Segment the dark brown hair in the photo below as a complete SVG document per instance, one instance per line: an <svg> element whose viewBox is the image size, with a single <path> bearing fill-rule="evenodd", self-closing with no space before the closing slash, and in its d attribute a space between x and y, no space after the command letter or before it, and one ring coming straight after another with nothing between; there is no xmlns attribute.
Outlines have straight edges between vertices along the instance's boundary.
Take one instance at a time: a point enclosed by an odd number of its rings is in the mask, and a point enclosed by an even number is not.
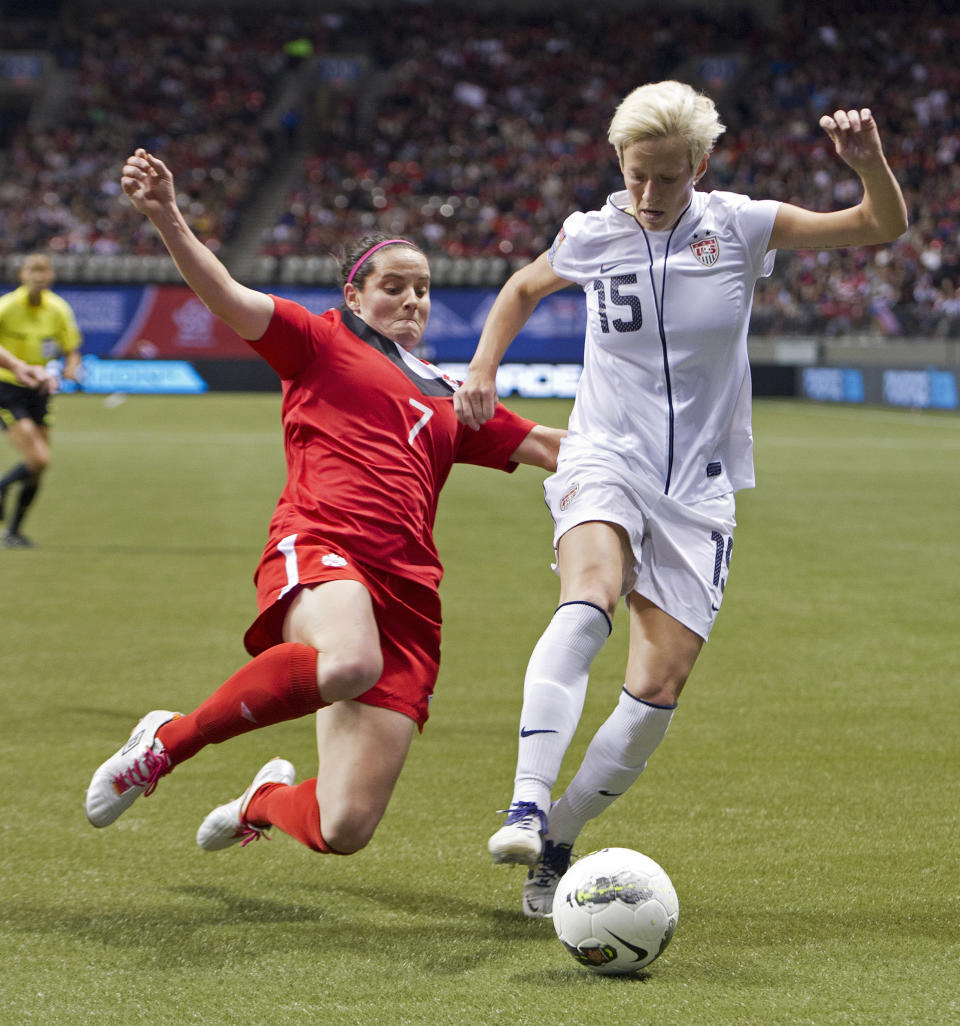
<svg viewBox="0 0 960 1026"><path fill-rule="evenodd" d="M340 281L341 287L345 286L353 271L352 284L359 290L363 289L366 279L376 266L376 254L369 256L357 266L358 262L372 249L384 243L407 245L419 253L423 252L417 245L404 239L399 239L384 233L373 233L360 239L346 247L340 262Z"/></svg>

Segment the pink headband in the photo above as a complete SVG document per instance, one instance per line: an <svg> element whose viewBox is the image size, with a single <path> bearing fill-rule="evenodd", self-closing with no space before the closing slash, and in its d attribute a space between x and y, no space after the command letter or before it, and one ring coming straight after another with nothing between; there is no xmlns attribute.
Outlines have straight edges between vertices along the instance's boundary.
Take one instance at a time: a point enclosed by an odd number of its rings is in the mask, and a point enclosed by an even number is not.
<svg viewBox="0 0 960 1026"><path fill-rule="evenodd" d="M389 245L400 243L413 246L414 244L404 239L389 239L378 243L373 246L361 255L352 268L346 280L346 284L350 284L359 267L372 255L382 248Z"/></svg>

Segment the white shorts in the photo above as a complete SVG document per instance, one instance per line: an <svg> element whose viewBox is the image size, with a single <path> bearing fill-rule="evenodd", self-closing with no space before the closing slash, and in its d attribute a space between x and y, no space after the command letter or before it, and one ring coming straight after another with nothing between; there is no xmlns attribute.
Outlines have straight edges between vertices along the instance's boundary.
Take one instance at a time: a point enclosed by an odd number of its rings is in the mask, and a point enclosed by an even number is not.
<svg viewBox="0 0 960 1026"><path fill-rule="evenodd" d="M735 498L732 492L691 504L683 504L650 488L646 483L594 458L563 459L559 470L544 483L545 498L555 523L554 549L562 535L579 524L594 521L616 524L627 532L635 561L624 585L624 595L634 590L706 640L719 611L729 571L735 525Z"/></svg>

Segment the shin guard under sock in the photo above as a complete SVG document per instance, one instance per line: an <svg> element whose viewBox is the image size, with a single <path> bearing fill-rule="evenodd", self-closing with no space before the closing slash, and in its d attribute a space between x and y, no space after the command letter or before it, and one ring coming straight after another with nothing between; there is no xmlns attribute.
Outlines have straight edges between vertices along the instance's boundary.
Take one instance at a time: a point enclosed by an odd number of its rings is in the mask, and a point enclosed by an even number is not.
<svg viewBox="0 0 960 1026"><path fill-rule="evenodd" d="M551 808L549 818L549 833L554 843L573 843L586 822L602 813L616 798L625 793L642 772L648 760L665 736L676 708L655 705L636 698L623 689L616 707L591 740L579 769L561 797Z"/></svg>
<svg viewBox="0 0 960 1026"><path fill-rule="evenodd" d="M327 844L322 835L316 795L317 779L313 778L296 785L268 784L258 790L247 807L246 818L248 822L261 828L268 825L274 826L316 852L339 854Z"/></svg>
<svg viewBox="0 0 960 1026"><path fill-rule="evenodd" d="M544 812L549 808L551 790L558 776L564 755L576 730L584 704L591 663L612 631L610 620L602 609L588 602L574 601L560 605L535 647L527 667L519 735L513 802L532 801Z"/></svg>
<svg viewBox="0 0 960 1026"><path fill-rule="evenodd" d="M18 534L27 511L33 502L39 489L39 475L31 475L24 479L20 488L13 514L8 525L8 529L11 534Z"/></svg>
<svg viewBox="0 0 960 1026"><path fill-rule="evenodd" d="M229 678L223 685L191 713L169 721L156 732L174 766L183 762L208 744L216 744L259 728L302 717L326 705L319 696L316 672L317 651L310 646L296 643L282 643L263 652Z"/></svg>

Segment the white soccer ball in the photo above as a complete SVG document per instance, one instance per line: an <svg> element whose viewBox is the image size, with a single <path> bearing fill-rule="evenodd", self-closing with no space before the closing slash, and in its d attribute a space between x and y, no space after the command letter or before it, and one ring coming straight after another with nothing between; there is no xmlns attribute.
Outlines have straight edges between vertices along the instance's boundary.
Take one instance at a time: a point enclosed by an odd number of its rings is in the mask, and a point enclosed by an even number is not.
<svg viewBox="0 0 960 1026"><path fill-rule="evenodd" d="M678 923L679 907L676 892L666 872L652 859L634 850L623 848L604 848L575 861L559 882L553 902L553 923L560 941L577 962L598 974L623 975L637 971L653 962L669 944Z"/></svg>

